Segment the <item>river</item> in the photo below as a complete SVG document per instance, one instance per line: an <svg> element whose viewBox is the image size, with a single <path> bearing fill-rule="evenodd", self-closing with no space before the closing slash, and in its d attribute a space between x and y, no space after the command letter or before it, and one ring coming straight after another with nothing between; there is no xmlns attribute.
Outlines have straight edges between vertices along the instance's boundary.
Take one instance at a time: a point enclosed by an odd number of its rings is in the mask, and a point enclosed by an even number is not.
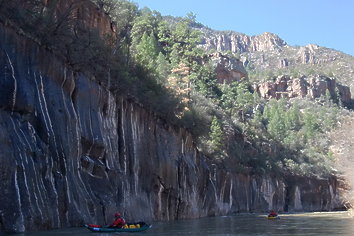
<svg viewBox="0 0 354 236"><path fill-rule="evenodd" d="M42 232L19 234L16 235L33 236L43 236L47 235L52 236L75 235L79 236L88 235L100 236L117 235L143 236L158 235L167 235L171 236L176 235L211 235L215 236L220 235L228 236L233 235L322 235L354 235L354 218L347 212L322 212L320 213L282 214L280 214L280 220L268 220L265 215L257 214L240 214L232 216L218 217L210 217L192 220L182 220L170 222L155 222L151 228L144 232L140 233L92 233L84 228L72 228Z"/></svg>

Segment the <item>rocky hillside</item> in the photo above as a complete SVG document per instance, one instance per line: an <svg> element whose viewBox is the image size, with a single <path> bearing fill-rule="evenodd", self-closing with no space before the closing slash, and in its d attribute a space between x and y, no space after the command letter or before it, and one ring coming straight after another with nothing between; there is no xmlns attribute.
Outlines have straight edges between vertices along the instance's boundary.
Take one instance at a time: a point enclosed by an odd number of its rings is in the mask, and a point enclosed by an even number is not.
<svg viewBox="0 0 354 236"><path fill-rule="evenodd" d="M286 74L295 76L319 74L338 78L339 82L350 87L353 92L354 86L354 58L342 52L312 44L304 46L290 46L275 34L267 32L263 34L255 36L248 36L244 34L230 31L218 31L205 28L200 28L204 35L202 46L206 49L220 51L230 51L238 55L250 73L250 77L256 80L261 80L271 76L277 76L282 74Z"/></svg>
<svg viewBox="0 0 354 236"><path fill-rule="evenodd" d="M292 98L299 97L303 98L307 97L312 99L319 98L322 96L328 96L335 99L337 102L341 102L344 105L349 106L352 101L350 88L337 82L337 79L316 74L315 75L296 77L285 75L280 75L267 80L257 82L253 84L253 88L262 98L269 99ZM213 63L213 67L218 83L223 84L229 84L233 82L238 82L248 80L248 75L240 60L239 60L219 52L209 55Z"/></svg>

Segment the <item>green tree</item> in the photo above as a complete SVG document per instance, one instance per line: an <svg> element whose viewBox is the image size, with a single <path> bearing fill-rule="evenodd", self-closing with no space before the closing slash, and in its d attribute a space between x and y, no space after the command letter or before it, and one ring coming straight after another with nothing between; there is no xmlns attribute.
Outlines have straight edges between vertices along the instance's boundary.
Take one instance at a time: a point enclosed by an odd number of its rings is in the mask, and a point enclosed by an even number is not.
<svg viewBox="0 0 354 236"><path fill-rule="evenodd" d="M319 112L318 112L321 125L321 130L325 132L329 131L337 126L337 122L339 118L340 110L337 106L332 106L321 106Z"/></svg>
<svg viewBox="0 0 354 236"><path fill-rule="evenodd" d="M263 115L260 109L257 109L257 106L254 110L253 115L252 124L258 129L263 129L264 125L263 127Z"/></svg>
<svg viewBox="0 0 354 236"><path fill-rule="evenodd" d="M243 110L246 110L252 107L253 107L254 97L252 93L250 91L248 87L248 84L240 82L240 83L237 84L237 94L236 98L237 102L237 107Z"/></svg>
<svg viewBox="0 0 354 236"><path fill-rule="evenodd" d="M202 50L196 46L201 42L201 32L193 29L189 26L195 22L190 18L186 17L176 24L175 28L172 32L171 36L173 41L171 52L171 61L173 66L178 66L181 62L189 66L195 61L196 57L202 55Z"/></svg>
<svg viewBox="0 0 354 236"><path fill-rule="evenodd" d="M162 52L167 56L167 60L168 59L171 52L173 43L172 34L169 23L165 20L161 20L158 24L157 30L159 45L161 46Z"/></svg>
<svg viewBox="0 0 354 236"><path fill-rule="evenodd" d="M245 120L245 114L253 112L253 108L258 101L258 97L251 93L248 87L248 84L243 82L236 82L236 81L228 85L223 85L222 91L221 102L221 106L228 112L230 116L236 113L236 112L240 114L242 120Z"/></svg>
<svg viewBox="0 0 354 236"><path fill-rule="evenodd" d="M223 141L223 133L220 121L214 116L212 120L210 128L210 132L209 137L210 135L210 141L212 148L215 152L219 152L222 150L223 144L222 139Z"/></svg>
<svg viewBox="0 0 354 236"><path fill-rule="evenodd" d="M136 46L136 50L134 56L137 63L146 68L149 70L153 70L152 71L156 69L156 61L159 51L157 44L157 40L153 34L148 35L147 33L144 33L140 41Z"/></svg>
<svg viewBox="0 0 354 236"><path fill-rule="evenodd" d="M162 19L161 14L156 11L151 11L149 8L145 8L140 11L138 16L134 19L133 26L131 30L131 35L132 41L131 43L132 51L136 53L136 46L139 45L140 41L141 41L144 34L146 34L152 36L152 35L156 38L158 37L158 33L157 30L159 23Z"/></svg>
<svg viewBox="0 0 354 236"><path fill-rule="evenodd" d="M311 111L306 111L304 114L304 124L303 128L305 141L308 141L315 137L319 130L320 130L320 126L316 118L316 114L315 114Z"/></svg>
<svg viewBox="0 0 354 236"><path fill-rule="evenodd" d="M285 116L285 124L287 129L290 130L299 130L301 126L301 113L299 107L297 103L295 103L286 111Z"/></svg>
<svg viewBox="0 0 354 236"><path fill-rule="evenodd" d="M171 72L171 67L165 56L164 56L162 52L160 52L156 60L156 65L157 65L156 69L158 80L159 83L165 85L168 78Z"/></svg>
<svg viewBox="0 0 354 236"><path fill-rule="evenodd" d="M282 140L286 135L287 129L286 131L286 126L283 117L283 113L279 110L275 110L274 113L272 113L270 118L268 122L268 131L271 136L278 140Z"/></svg>
<svg viewBox="0 0 354 236"><path fill-rule="evenodd" d="M221 96L221 92L218 86L215 73L214 68L211 63L206 63L203 65L197 64L199 63L194 63L190 75L191 81L194 85L195 90L199 92L203 95L208 98L217 99Z"/></svg>
<svg viewBox="0 0 354 236"><path fill-rule="evenodd" d="M274 99L267 105L267 109L265 112L266 117L268 121L267 129L270 135L274 138L279 141L283 140L286 136L288 131L286 123L286 102L283 98L278 101Z"/></svg>
<svg viewBox="0 0 354 236"><path fill-rule="evenodd" d="M235 106L237 94L237 82L234 82L230 84L226 84L222 85L222 90L221 88L222 94L220 101L221 101L221 106L229 115L230 116L232 115L235 109Z"/></svg>

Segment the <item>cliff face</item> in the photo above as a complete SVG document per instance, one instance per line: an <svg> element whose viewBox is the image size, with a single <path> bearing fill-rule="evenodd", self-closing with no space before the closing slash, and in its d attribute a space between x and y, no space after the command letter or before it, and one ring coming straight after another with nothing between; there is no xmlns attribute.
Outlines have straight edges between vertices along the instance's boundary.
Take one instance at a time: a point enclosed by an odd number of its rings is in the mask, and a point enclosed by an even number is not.
<svg viewBox="0 0 354 236"><path fill-rule="evenodd" d="M322 76L315 76L296 78L291 78L288 76L279 76L273 81L269 82L265 82L255 85L255 90L259 93L261 97L268 99L274 98L278 99L282 97L289 98L299 97L303 97L318 98L322 96L325 96L327 91L329 92L332 97L337 97L345 104L350 104L351 100L351 95L349 87L338 84L335 79Z"/></svg>
<svg viewBox="0 0 354 236"><path fill-rule="evenodd" d="M243 66L242 62L239 60L232 58L229 57L220 53L215 53L210 55L212 63L214 64L215 69L214 69L218 83L224 83L228 84L233 82L235 81L239 81L246 78L247 76L247 72Z"/></svg>
<svg viewBox="0 0 354 236"><path fill-rule="evenodd" d="M240 54L241 61L252 71L258 73L260 78L265 77L270 73L278 73L275 75L286 74L302 74L306 75L323 74L334 76L342 84L350 87L352 91L354 88L354 58L341 52L331 49L312 44L304 46L290 46L278 36L272 33L264 33L260 35L250 36L240 33L229 31L230 32L217 31L204 28L199 28L205 34L202 43L202 47L206 49L215 50L219 52L229 51Z"/></svg>
<svg viewBox="0 0 354 236"><path fill-rule="evenodd" d="M215 49L219 51L224 51L241 52L239 53L248 52L262 52L267 51L278 50L287 44L284 41L276 35L268 32L261 34L263 35L251 36L247 36L247 35L234 32L225 33L225 34L209 33L203 40L204 48L209 49Z"/></svg>
<svg viewBox="0 0 354 236"><path fill-rule="evenodd" d="M78 226L84 223L96 223L105 224L110 222L115 211L120 210L128 220L169 220L227 214L238 212L266 211L270 209L307 211L318 210L329 210L342 206L338 200L338 183L334 180L308 180L275 178L268 176L257 177L230 172L220 164L214 163L195 149L192 137L183 129L175 128L138 105L126 99L114 95L96 83L94 79L80 73L75 73L51 53L0 24L0 150L0 230L16 232L74 226Z"/></svg>
<svg viewBox="0 0 354 236"><path fill-rule="evenodd" d="M104 10L99 10L97 6L93 2L86 0L42 0L45 7L48 8L55 3L55 10L54 8L53 13L56 19L60 19L61 17L68 16L72 19L72 24L78 24L76 23L82 24L93 29L98 29L99 33L103 36L109 34L110 34L116 30L115 26L111 22L111 21L103 11Z"/></svg>

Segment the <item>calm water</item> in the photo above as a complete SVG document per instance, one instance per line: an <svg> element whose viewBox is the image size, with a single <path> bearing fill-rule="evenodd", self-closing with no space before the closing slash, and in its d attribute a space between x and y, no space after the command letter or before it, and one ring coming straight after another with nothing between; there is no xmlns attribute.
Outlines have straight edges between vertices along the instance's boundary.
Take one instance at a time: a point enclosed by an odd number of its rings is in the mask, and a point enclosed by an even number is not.
<svg viewBox="0 0 354 236"><path fill-rule="evenodd" d="M19 235L32 236L42 236L47 235L51 236L70 235L76 235L80 236L85 235L103 236L114 235L146 236L155 235L215 235L270 235L354 235L354 218L346 212L332 212L328 213L315 213L293 214L282 214L280 220L270 220L266 219L265 215L251 214L245 214L233 216L221 217L212 217L194 220L187 220L171 222L157 222L153 223L153 227L142 233L92 233L84 228L71 228L62 230L58 230L25 234Z"/></svg>

